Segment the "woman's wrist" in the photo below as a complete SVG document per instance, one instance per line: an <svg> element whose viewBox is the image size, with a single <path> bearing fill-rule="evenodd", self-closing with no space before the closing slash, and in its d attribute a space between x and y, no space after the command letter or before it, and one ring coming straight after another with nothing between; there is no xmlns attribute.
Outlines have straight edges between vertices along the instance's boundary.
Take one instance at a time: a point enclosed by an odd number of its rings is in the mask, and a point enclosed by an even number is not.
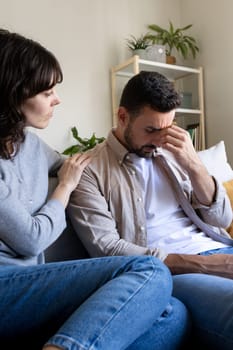
<svg viewBox="0 0 233 350"><path fill-rule="evenodd" d="M71 194L73 190L73 187L66 183L60 182L62 183L59 183L54 191L51 196L52 199L55 199L60 201L64 206L66 208L67 205Z"/></svg>

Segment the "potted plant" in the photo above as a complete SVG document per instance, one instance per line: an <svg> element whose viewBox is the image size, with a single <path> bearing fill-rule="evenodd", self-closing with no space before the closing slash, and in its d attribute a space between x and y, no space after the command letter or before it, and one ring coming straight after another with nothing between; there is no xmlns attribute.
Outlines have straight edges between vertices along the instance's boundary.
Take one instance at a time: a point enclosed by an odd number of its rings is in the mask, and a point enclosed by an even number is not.
<svg viewBox="0 0 233 350"><path fill-rule="evenodd" d="M96 137L94 132L90 138L83 138L79 136L78 131L76 127L72 127L71 130L73 138L77 141L77 143L65 149L63 152L64 155L68 155L71 156L76 153L80 152L84 152L91 149L97 145L97 144L102 142L106 139L103 137Z"/></svg>
<svg viewBox="0 0 233 350"><path fill-rule="evenodd" d="M134 54L132 55L139 55L140 58L146 59L147 57L146 53L146 49L151 46L151 39L148 37L149 33L143 35L143 33L140 37L136 37L133 35L126 39L127 46L129 50Z"/></svg>
<svg viewBox="0 0 233 350"><path fill-rule="evenodd" d="M149 38L153 44L158 43L156 44L161 44L166 46L167 63L175 63L176 59L173 55L173 49L176 49L178 53L180 53L185 60L191 52L194 59L199 51L195 38L184 33L193 26L190 24L184 27L175 29L171 21L169 21L169 29L163 28L155 24L148 25L148 28L157 34L153 34L149 33L147 36L148 40Z"/></svg>

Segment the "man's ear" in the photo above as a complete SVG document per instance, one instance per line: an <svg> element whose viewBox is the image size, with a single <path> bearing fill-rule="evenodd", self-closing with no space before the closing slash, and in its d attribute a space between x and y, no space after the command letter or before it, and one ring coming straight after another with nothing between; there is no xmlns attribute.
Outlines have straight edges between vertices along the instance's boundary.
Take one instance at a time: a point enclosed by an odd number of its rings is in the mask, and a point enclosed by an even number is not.
<svg viewBox="0 0 233 350"><path fill-rule="evenodd" d="M129 115L125 107L120 106L118 109L118 122L121 126L125 126L127 123L128 125Z"/></svg>

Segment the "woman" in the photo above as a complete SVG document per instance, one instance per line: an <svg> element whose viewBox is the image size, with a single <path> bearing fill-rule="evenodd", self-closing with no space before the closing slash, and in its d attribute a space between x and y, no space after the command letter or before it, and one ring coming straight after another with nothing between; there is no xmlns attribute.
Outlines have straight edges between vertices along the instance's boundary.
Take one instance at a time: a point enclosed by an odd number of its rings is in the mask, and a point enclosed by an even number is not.
<svg viewBox="0 0 233 350"><path fill-rule="evenodd" d="M1 28L0 33L0 266L0 289L1 293L0 312L0 340L1 348L45 349L49 350L62 349L118 349L176 349L181 345L187 332L188 324L188 314L183 304L171 297L171 278L167 268L154 257L120 257L95 259L44 264L44 250L58 238L65 226L65 209L71 193L78 184L82 171L92 158L87 154L78 154L65 160L32 132L28 131L27 127L42 129L46 128L53 114L54 108L60 101L54 86L62 81L62 73L59 63L53 54L36 42ZM48 176L51 172L58 175L58 185L48 200Z"/></svg>

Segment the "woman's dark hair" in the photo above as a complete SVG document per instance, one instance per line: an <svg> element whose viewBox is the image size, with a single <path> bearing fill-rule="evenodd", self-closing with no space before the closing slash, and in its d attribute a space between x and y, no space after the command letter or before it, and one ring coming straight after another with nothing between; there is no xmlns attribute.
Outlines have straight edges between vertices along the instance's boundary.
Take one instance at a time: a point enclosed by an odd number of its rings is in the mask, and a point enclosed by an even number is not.
<svg viewBox="0 0 233 350"><path fill-rule="evenodd" d="M121 98L120 102L120 106L124 106L132 117L136 117L145 106L148 106L153 109L160 112L168 112L176 108L180 105L181 101L180 95L178 93L174 88L174 84L170 81L164 76L157 72L141 71L140 73L132 77L128 82L124 88Z"/></svg>
<svg viewBox="0 0 233 350"><path fill-rule="evenodd" d="M16 33L12 33L4 29L0 29L0 157L9 160L11 156L8 145L14 145L15 153L18 150L20 143L24 141L25 118L20 109L25 100L34 96L43 91L51 89L54 85L61 82L63 78L62 71L59 63L54 55L39 43Z"/></svg>

